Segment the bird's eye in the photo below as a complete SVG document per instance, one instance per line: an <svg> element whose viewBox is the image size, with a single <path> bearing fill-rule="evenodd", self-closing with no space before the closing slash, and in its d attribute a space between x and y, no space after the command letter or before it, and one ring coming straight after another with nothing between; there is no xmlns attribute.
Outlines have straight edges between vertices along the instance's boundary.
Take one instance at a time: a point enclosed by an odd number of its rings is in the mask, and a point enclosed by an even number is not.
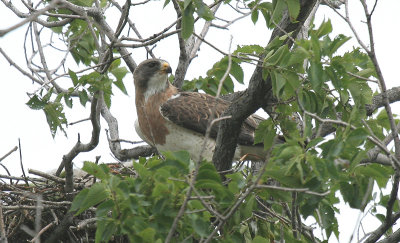
<svg viewBox="0 0 400 243"><path fill-rule="evenodd" d="M152 68L156 66L156 63L155 62L151 62L147 65Z"/></svg>

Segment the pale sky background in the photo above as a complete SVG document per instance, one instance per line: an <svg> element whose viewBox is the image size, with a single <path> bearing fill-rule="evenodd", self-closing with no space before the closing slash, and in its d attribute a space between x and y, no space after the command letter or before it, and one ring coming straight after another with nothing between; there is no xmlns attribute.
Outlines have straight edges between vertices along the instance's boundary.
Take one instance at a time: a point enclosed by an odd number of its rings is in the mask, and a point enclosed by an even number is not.
<svg viewBox="0 0 400 243"><path fill-rule="evenodd" d="M25 104L29 99L26 93L34 92L39 87L8 64L3 56L0 56L1 86L0 105L1 109L0 130L0 158L18 144L18 137L21 141L23 162L26 172L28 168L32 168L43 171L48 171L57 168L64 154L68 153L77 140L77 134L80 133L82 142L86 143L90 140L91 129L88 122L67 127L67 138L60 131L53 140L43 112L32 110ZM388 88L400 85L398 74L400 51L396 44L400 38L400 34L398 13L400 9L400 1L396 0L379 1L373 18L373 22L377 54ZM232 50L239 44L257 44L265 46L269 39L270 33L263 27L264 21L260 13L258 24L254 26L249 17L237 22L227 30L215 29L211 28L206 39L227 53L231 34L233 38ZM155 1L141 6L132 8L129 14L144 38L162 30L170 24L176 16L172 3L163 9L163 1ZM133 125L136 115L134 104L134 88L131 73L123 80L130 96L124 95L114 86L111 111L119 121L120 138L130 140L140 140L135 131ZM27 25L0 38L0 47L19 65L25 67L25 61L23 51L23 43ZM187 80L203 75L223 56L203 43L200 49L199 55L192 63L186 76ZM104 130L108 125L102 120L102 129L99 146L91 152L81 154L73 161L79 168L85 160L94 161L97 154L102 156L100 162L114 162L109 149ZM159 42L153 51L155 55L170 62L173 70L177 67L179 49L176 35ZM341 235L340 242L348 242L351 234L354 229L359 212L342 206L341 213L338 217ZM352 36L347 24L326 6L320 6L315 21L317 26L325 19L331 19L334 28L331 38L340 33ZM350 12L352 21L364 42L368 44L366 26L359 20L364 20L363 13L359 1L351 1ZM89 117L89 105L84 109L76 99L72 109L65 107L68 123ZM0 8L0 30L22 21L17 17L1 3ZM19 152L15 152L1 162L16 176L21 175ZM143 49L131 50L134 60L139 63L147 58ZM111 27L115 27L119 18L119 13L110 14L109 10L106 15L111 16L107 19L111 22ZM48 63L50 68L58 64L60 56L50 54ZM255 66L245 65L245 81L249 80ZM339 52L350 50L357 43L352 38ZM228 18L232 15L232 10L225 8L219 10L219 15ZM364 225L365 232L376 229L376 222L370 221ZM399 105L393 109L395 114L400 114ZM197 34L201 29L202 25L196 25ZM338 242L332 236L328 242ZM7 173L0 167L0 174ZM245 87L237 86L237 90ZM43 44L48 40L43 38ZM78 71L78 67L71 69ZM127 149L131 145L124 145ZM343 6L340 12L344 13Z"/></svg>

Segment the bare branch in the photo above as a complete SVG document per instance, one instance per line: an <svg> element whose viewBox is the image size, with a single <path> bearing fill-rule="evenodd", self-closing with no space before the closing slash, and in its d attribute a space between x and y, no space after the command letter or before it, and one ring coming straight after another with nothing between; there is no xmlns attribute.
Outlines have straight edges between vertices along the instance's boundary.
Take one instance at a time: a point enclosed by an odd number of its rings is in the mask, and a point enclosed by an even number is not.
<svg viewBox="0 0 400 243"><path fill-rule="evenodd" d="M0 37L2 37L13 30L17 29L18 28L27 23L37 20L38 17L43 14L49 10L51 10L57 7L57 6L60 2L60 0L52 0L47 6L42 9L38 10L31 14L22 21L6 29L2 30L0 30ZM3 3L11 9L13 9L13 7L11 1L7 2L6 0L2 0ZM69 19L66 19L62 22L56 24L64 25L70 21ZM49 27L53 27L55 26L51 26ZM55 24L54 22L53 25Z"/></svg>
<svg viewBox="0 0 400 243"><path fill-rule="evenodd" d="M326 196L330 194L330 192L329 190L325 192L321 193L311 191L307 188L292 188L284 187L269 185L258 185L254 188L263 189L269 189L285 191L292 192L301 192L307 194L319 196L324 197L322 196Z"/></svg>
<svg viewBox="0 0 400 243"><path fill-rule="evenodd" d="M371 232L369 236L364 242L365 243L370 243L377 242L380 238L400 217L400 213L398 211L397 213L393 215L392 213L393 207L395 200L397 200L397 196L399 187L399 180L400 176L398 172L395 173L393 185L388 203L386 209L386 217L384 221L375 231ZM398 235L399 233L395 234Z"/></svg>
<svg viewBox="0 0 400 243"><path fill-rule="evenodd" d="M32 169L28 169L28 172L31 174L37 175L47 179L53 181L57 183L63 184L65 183L65 179L46 173L36 170Z"/></svg>
<svg viewBox="0 0 400 243"><path fill-rule="evenodd" d="M80 136L78 134L78 141L68 154L64 155L61 163L56 173L57 177L60 173L65 166L66 174L66 192L68 193L72 192L73 188L73 178L72 161L78 154L82 152L86 152L90 151L96 147L99 141L100 127L100 119L99 121L100 116L101 104L103 97L102 92L97 92L94 96L92 101L91 108L91 112L90 116L92 125L92 134L90 142L86 144L82 144L80 140Z"/></svg>
<svg viewBox="0 0 400 243"><path fill-rule="evenodd" d="M14 152L18 150L18 146L15 146L15 147L5 154L5 155L0 158L0 162L6 158L7 157Z"/></svg>
<svg viewBox="0 0 400 243"><path fill-rule="evenodd" d="M0 234L1 232L0 237L1 235L0 241L6 243L8 242L6 233L5 229L3 213L3 203L1 199L0 202Z"/></svg>

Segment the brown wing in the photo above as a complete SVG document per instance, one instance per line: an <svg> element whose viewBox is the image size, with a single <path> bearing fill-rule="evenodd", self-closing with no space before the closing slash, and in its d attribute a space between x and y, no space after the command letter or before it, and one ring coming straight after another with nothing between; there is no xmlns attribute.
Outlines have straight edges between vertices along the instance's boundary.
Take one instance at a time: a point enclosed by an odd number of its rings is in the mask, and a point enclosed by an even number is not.
<svg viewBox="0 0 400 243"><path fill-rule="evenodd" d="M217 99L211 95L192 92L181 92L177 97L170 99L161 106L160 111L163 116L172 122L176 124L205 135L209 118L211 114L211 111L215 111L215 118L220 117L230 104L230 102L221 99ZM241 130L238 143L242 145L254 145L254 132L257 126L257 123L253 117L249 117L243 124ZM218 130L218 122L213 125L211 129L210 135L212 138L216 138Z"/></svg>

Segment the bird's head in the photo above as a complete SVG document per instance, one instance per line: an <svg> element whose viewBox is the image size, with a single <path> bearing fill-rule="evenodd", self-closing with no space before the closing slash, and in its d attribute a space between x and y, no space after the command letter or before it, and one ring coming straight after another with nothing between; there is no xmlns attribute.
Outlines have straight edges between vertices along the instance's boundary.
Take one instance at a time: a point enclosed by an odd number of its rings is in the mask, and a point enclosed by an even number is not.
<svg viewBox="0 0 400 243"><path fill-rule="evenodd" d="M133 73L134 79L135 88L140 92L144 94L145 98L147 98L152 95L156 93L164 91L169 85L168 78L168 74L172 72L172 70L168 62L160 59L148 59L139 64Z"/></svg>

